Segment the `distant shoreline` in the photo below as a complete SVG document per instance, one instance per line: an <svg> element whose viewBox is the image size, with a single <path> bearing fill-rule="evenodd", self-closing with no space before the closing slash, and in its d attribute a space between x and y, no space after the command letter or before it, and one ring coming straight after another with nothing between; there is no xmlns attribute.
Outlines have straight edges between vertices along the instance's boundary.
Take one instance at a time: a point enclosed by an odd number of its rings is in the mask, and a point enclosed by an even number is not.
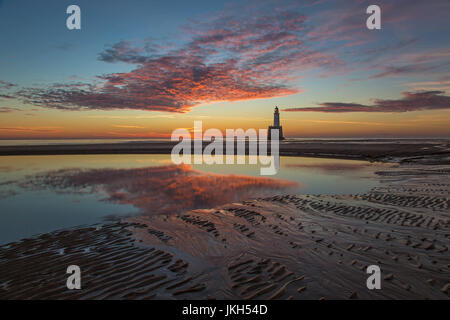
<svg viewBox="0 0 450 320"><path fill-rule="evenodd" d="M431 155L442 157L450 156L450 140L444 139L419 139L415 140L407 139L341 140L301 140L289 139L280 143L280 156L296 156L353 159L375 161L388 161L393 158L414 157L420 157ZM112 154L170 154L172 149L178 142L164 141L152 141L150 142L127 142L105 143L30 145L0 146L0 156L43 155L79 155ZM204 147L210 142L204 142Z"/></svg>

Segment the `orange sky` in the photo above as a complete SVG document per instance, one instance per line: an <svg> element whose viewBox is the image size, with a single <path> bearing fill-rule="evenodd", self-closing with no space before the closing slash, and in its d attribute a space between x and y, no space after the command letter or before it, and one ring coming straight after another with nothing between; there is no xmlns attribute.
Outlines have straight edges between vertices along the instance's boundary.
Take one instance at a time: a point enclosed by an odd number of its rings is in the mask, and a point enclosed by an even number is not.
<svg viewBox="0 0 450 320"><path fill-rule="evenodd" d="M281 121L285 137L450 137L450 51L448 39L449 0L420 1L402 0L378 0L383 16L381 30L369 30L365 24L367 1L325 1L269 0L256 7L252 1L201 1L148 3L144 1L92 1L83 3L83 11L91 17L81 30L68 30L60 13L60 6L55 1L43 0L25 5L19 1L5 1L0 7L0 139L168 138L175 128L192 128L195 120L202 120L204 129L265 129L272 123L274 106L278 106L281 112Z"/></svg>
<svg viewBox="0 0 450 320"><path fill-rule="evenodd" d="M22 111L1 114L0 123L0 139L19 139L42 138L48 139L69 138L168 138L174 129L179 128L192 129L195 120L203 120L203 130L210 128L217 128L225 132L226 128L260 129L265 128L271 123L273 114L272 105L258 101L242 103L237 102L224 105L215 104L201 107L188 113L178 114L160 112L130 111L58 111L41 108L35 112ZM425 136L445 137L450 135L450 110L437 110L395 113L353 113L281 112L281 121L283 126L284 134L288 137L380 137Z"/></svg>

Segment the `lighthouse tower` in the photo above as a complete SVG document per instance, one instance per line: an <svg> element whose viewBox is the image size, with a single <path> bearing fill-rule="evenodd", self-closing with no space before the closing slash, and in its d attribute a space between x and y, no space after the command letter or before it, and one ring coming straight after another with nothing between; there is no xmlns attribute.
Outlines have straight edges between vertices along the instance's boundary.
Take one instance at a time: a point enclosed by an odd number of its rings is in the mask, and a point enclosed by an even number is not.
<svg viewBox="0 0 450 320"><path fill-rule="evenodd" d="M280 115L278 107L276 105L274 112L274 121L273 126L269 126L268 133L268 138L270 141L271 135L271 131L274 129L278 129L279 135L279 139L281 140L285 139L284 138L282 130L282 126L280 124Z"/></svg>
<svg viewBox="0 0 450 320"><path fill-rule="evenodd" d="M281 126L280 125L279 116L279 110L277 106L276 105L274 112L274 125L272 126L277 127Z"/></svg>

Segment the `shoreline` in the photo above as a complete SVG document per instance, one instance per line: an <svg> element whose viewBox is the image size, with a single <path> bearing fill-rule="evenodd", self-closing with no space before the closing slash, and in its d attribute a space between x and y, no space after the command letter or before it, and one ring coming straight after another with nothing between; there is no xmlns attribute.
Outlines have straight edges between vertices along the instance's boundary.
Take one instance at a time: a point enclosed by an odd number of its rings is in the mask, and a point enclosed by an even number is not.
<svg viewBox="0 0 450 320"><path fill-rule="evenodd" d="M395 161L396 158L423 157L431 156L441 158L450 156L450 141L441 139L421 141L414 143L408 140L388 140L371 141L351 140L294 141L286 140L279 143L279 156L315 157L377 161ZM179 142L143 142L76 144L0 146L0 156L52 155L61 155L130 154L170 154L173 147ZM203 150L210 142L203 142ZM248 145L246 144L246 154L248 154ZM226 150L225 143L223 149L225 154ZM270 152L270 144L268 144L268 152Z"/></svg>

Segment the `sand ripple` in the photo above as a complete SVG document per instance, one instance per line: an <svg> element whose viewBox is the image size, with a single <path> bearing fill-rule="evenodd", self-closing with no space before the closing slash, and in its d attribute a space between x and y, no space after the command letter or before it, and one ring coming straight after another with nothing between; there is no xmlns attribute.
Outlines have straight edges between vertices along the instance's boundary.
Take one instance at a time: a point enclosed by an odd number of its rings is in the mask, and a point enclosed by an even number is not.
<svg viewBox="0 0 450 320"><path fill-rule="evenodd" d="M425 172L413 164L383 174L384 184L368 193L352 195L283 195L231 204L208 210L194 210L180 214L162 215L131 218L124 222L55 232L3 246L0 250L0 299L264 299L448 299L450 272L450 230L448 204L450 187L449 176L442 167L427 166ZM82 272L82 290L72 291L66 289L66 267L71 264L80 265ZM380 265L382 273L382 290L367 290L367 265Z"/></svg>

